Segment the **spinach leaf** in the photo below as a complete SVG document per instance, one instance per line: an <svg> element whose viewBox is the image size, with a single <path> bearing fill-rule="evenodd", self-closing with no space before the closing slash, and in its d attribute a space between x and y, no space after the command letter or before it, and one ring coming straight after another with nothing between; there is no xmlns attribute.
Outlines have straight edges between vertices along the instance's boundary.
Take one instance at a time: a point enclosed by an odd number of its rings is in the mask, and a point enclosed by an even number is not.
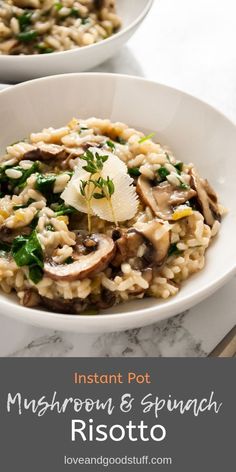
<svg viewBox="0 0 236 472"><path fill-rule="evenodd" d="M64 263L68 265L73 263L74 261L75 260L71 257L68 257L65 261Z"/></svg>
<svg viewBox="0 0 236 472"><path fill-rule="evenodd" d="M43 271L39 266L35 265L36 266L31 266L29 269L29 278L35 283L33 284L37 284L42 280L43 276Z"/></svg>
<svg viewBox="0 0 236 472"><path fill-rule="evenodd" d="M2 165L4 166L0 166L0 185L1 189L6 186L7 183L8 185L9 179L5 172L7 169L14 168L14 165ZM4 192L3 192L4 194L6 193Z"/></svg>
<svg viewBox="0 0 236 472"><path fill-rule="evenodd" d="M158 171L157 171L160 178L161 183L162 182L166 180L166 177L171 173L163 166L159 168Z"/></svg>
<svg viewBox="0 0 236 472"><path fill-rule="evenodd" d="M30 236L20 236L16 237L13 243L12 250L12 254L14 259L16 263L19 267L28 266L29 268L29 277L34 283L38 283L42 279L43 275L43 269L44 265L43 260L43 251L38 238L36 231L34 230Z"/></svg>
<svg viewBox="0 0 236 472"><path fill-rule="evenodd" d="M6 243L4 243L0 241L0 257L4 257L7 253L9 253L11 249L11 245Z"/></svg>
<svg viewBox="0 0 236 472"><path fill-rule="evenodd" d="M29 169L25 169L25 171L22 167L18 166L7 166L0 168L0 186L4 189L5 193L12 193L14 189L14 188L19 187L19 189L23 189L26 184L27 179L33 174L37 172L39 172L38 171L40 167L40 163L36 161L32 165ZM21 172L21 177L17 179L13 179L7 176L5 172L6 170L10 168Z"/></svg>
<svg viewBox="0 0 236 472"><path fill-rule="evenodd" d="M183 162L179 162L174 165L174 166L179 173L181 173L181 172L183 169Z"/></svg>
<svg viewBox="0 0 236 472"><path fill-rule="evenodd" d="M29 42L38 37L38 32L34 30L29 30L31 31L24 31L18 34L17 33L17 37L20 41L25 42Z"/></svg>
<svg viewBox="0 0 236 472"><path fill-rule="evenodd" d="M120 143L118 144L123 144L123 145L127 144L127 141L123 138L119 136L117 137L116 138L116 142Z"/></svg>
<svg viewBox="0 0 236 472"><path fill-rule="evenodd" d="M81 17L80 14L79 10L76 8L71 8L70 12L68 16L71 16L75 18L79 18Z"/></svg>
<svg viewBox="0 0 236 472"><path fill-rule="evenodd" d="M35 188L37 190L46 198L48 203L51 203L59 198L59 194L53 194L54 185L56 180L56 176L52 174L47 175L39 174L37 176Z"/></svg>
<svg viewBox="0 0 236 472"><path fill-rule="evenodd" d="M9 252L11 249L11 245L0 241L0 251Z"/></svg>
<svg viewBox="0 0 236 472"><path fill-rule="evenodd" d="M134 167L132 168L128 168L128 174L133 177L137 177L141 175L141 173L138 167Z"/></svg>
<svg viewBox="0 0 236 472"><path fill-rule="evenodd" d="M57 204L54 208L54 212L56 213L56 216L60 216L65 215L76 213L77 210L74 208L70 206L68 206L63 203L58 205Z"/></svg>
<svg viewBox="0 0 236 472"><path fill-rule="evenodd" d="M172 256L173 255L177 255L181 254L182 250L181 252L177 247L177 245L178 244L174 243L172 245L171 243L168 253L168 257Z"/></svg>
<svg viewBox="0 0 236 472"><path fill-rule="evenodd" d="M30 176L38 171L40 167L40 163L37 161L35 162L34 162L30 168L25 170L21 167L17 170L20 170L22 173L22 177L18 180L16 181L16 185L14 186L18 186L20 189L24 188L25 185L27 180ZM11 181L12 182L13 178Z"/></svg>
<svg viewBox="0 0 236 472"><path fill-rule="evenodd" d="M28 237L23 235L19 235L21 236L18 236L14 239L12 247L12 252L13 256L27 243L28 239Z"/></svg>
<svg viewBox="0 0 236 472"><path fill-rule="evenodd" d="M23 14L18 16L17 18L19 23L21 32L25 31L27 27L31 24L31 19L33 12L29 11L26 10Z"/></svg>
<svg viewBox="0 0 236 472"><path fill-rule="evenodd" d="M29 225L32 230L33 228L33 230L37 227L39 218L39 212L38 212L33 219Z"/></svg>

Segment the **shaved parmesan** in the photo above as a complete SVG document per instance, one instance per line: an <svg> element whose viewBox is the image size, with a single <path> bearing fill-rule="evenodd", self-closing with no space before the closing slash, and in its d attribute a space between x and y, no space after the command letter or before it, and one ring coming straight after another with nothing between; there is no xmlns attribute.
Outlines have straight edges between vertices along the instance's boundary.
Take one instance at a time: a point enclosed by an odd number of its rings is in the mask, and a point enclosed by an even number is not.
<svg viewBox="0 0 236 472"><path fill-rule="evenodd" d="M138 208L138 197L136 193L132 178L128 175L126 165L114 154L92 146L89 150L93 153L97 153L101 155L107 155L108 157L107 161L103 163L103 168L100 175L105 179L110 178L113 182L115 190L109 202L106 198L100 199L91 198L91 208L92 214L96 215L100 218L107 221L114 222L114 219L119 222L128 220L134 217ZM81 193L80 186L81 180L88 181L91 174L82 168L87 164L82 158L75 170L75 174L64 191L61 196L65 203L72 206L82 212L87 213L88 209L86 200ZM100 174L94 174L92 179L97 179Z"/></svg>

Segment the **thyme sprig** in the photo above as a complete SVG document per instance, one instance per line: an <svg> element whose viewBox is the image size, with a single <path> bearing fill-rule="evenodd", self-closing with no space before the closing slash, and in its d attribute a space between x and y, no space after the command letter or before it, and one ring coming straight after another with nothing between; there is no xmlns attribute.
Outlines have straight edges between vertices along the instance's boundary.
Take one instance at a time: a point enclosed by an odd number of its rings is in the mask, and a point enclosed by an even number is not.
<svg viewBox="0 0 236 472"><path fill-rule="evenodd" d="M101 174L104 163L107 161L108 157L107 155L101 155L96 152L94 153L89 150L87 150L85 154L81 158L86 161L86 165L82 168L90 174L88 180L80 180L80 190L81 194L85 199L87 204L88 216L88 230L91 234L91 215L92 211L91 204L92 199L94 198L98 200L101 199L106 198L110 207L114 222L117 224L112 203L111 198L115 191L115 187L113 182L109 175L105 180Z"/></svg>
<svg viewBox="0 0 236 472"><path fill-rule="evenodd" d="M92 174L100 173L103 168L103 164L107 161L108 157L108 155L100 155L100 154L96 152L94 153L88 149L85 153L81 158L87 162L86 166L83 167L83 169Z"/></svg>

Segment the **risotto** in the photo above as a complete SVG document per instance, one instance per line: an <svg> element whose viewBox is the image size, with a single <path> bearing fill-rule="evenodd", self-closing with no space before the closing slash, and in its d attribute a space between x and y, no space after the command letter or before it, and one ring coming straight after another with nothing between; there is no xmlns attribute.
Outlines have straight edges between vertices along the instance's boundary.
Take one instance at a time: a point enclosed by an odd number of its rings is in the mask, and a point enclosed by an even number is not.
<svg viewBox="0 0 236 472"><path fill-rule="evenodd" d="M70 123L58 129L50 128L31 134L29 138L8 146L0 164L0 288L7 294L15 290L23 306L44 306L51 310L64 313L92 313L135 298L152 297L166 299L177 294L183 281L204 267L206 250L219 229L223 211L210 184L199 176L194 166L175 159L171 152L153 140L153 135L146 136L122 123L94 118L83 120L73 118Z"/></svg>
<svg viewBox="0 0 236 472"><path fill-rule="evenodd" d="M62 0L57 2L53 0L0 0L0 54L18 55L21 54L42 54L62 51L93 44L105 39L114 34L121 27L121 21L116 12L115 0L82 0L78 1L70 0Z"/></svg>

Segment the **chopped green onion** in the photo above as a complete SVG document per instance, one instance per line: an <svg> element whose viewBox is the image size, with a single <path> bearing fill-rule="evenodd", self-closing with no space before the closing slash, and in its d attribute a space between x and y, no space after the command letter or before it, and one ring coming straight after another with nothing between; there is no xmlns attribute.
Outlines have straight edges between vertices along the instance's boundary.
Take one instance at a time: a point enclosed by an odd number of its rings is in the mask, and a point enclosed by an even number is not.
<svg viewBox="0 0 236 472"><path fill-rule="evenodd" d="M155 133L152 133L148 135L141 138L138 142L140 144L141 144L147 141L148 140L149 140L155 136Z"/></svg>
<svg viewBox="0 0 236 472"><path fill-rule="evenodd" d="M59 11L63 8L63 4L60 2L58 2L54 4L54 8L58 11Z"/></svg>
<svg viewBox="0 0 236 472"><path fill-rule="evenodd" d="M45 46L40 44L37 44L35 47L39 50L40 54L48 54L54 52L54 49L50 47Z"/></svg>
<svg viewBox="0 0 236 472"><path fill-rule="evenodd" d="M179 179L180 185L179 183L179 188L183 189L184 190L189 190L190 188L191 187L187 184L183 182Z"/></svg>

